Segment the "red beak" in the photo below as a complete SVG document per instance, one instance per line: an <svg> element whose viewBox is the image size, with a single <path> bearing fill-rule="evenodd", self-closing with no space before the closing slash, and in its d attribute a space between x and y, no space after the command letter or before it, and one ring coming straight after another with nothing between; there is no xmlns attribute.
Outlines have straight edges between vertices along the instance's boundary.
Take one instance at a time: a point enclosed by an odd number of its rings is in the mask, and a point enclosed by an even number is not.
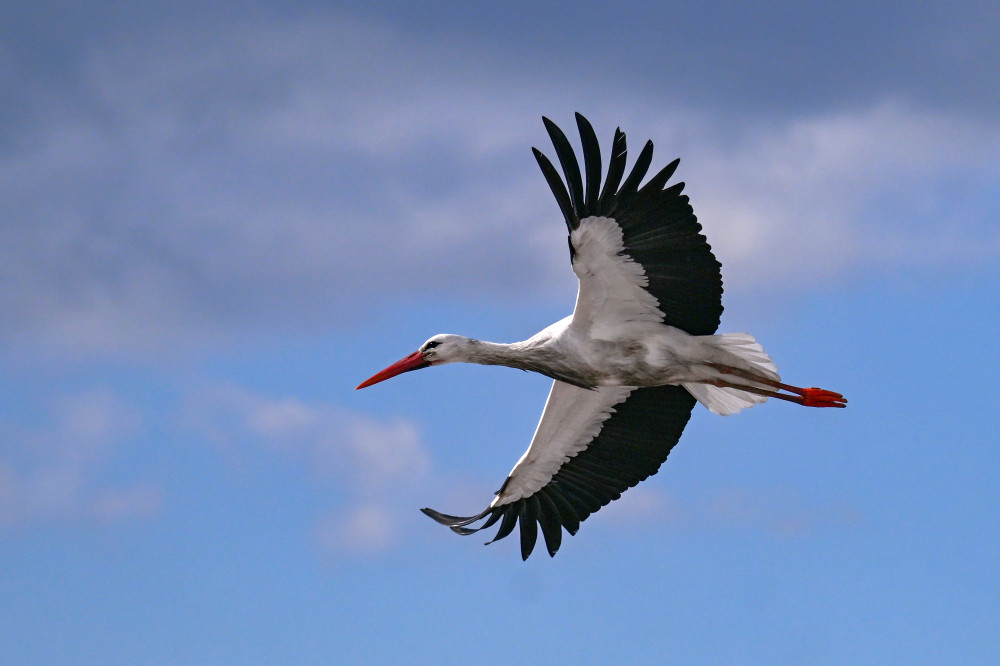
<svg viewBox="0 0 1000 666"><path fill-rule="evenodd" d="M431 363L425 360L422 352L417 351L404 358L374 375L357 386L356 390L361 389L388 379L402 373L423 368L429 366Z"/></svg>

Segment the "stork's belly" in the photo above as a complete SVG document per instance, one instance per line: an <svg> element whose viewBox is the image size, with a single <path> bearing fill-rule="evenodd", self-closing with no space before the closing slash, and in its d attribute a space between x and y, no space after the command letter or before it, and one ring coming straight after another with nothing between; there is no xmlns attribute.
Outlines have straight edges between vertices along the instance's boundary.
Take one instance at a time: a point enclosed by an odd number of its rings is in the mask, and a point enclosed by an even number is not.
<svg viewBox="0 0 1000 666"><path fill-rule="evenodd" d="M605 374L599 381L597 385L651 387L672 384L679 384L683 382L696 380L694 374L689 367L675 365L667 368L647 366L637 366L622 369Z"/></svg>
<svg viewBox="0 0 1000 666"><path fill-rule="evenodd" d="M651 387L693 381L704 381L707 377L705 373L711 370L704 365L705 348L700 339L669 327L658 325L660 335L646 337L628 342L609 343L606 349L595 349L591 363L596 376L596 385Z"/></svg>

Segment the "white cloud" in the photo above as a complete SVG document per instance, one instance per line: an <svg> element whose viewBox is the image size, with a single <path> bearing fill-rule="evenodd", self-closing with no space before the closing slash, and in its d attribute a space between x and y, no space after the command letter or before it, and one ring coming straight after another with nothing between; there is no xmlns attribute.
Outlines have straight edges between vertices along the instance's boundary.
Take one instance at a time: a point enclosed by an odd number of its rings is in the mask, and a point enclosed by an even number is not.
<svg viewBox="0 0 1000 666"><path fill-rule="evenodd" d="M178 339L195 344L241 327L288 322L287 326L326 326L365 306L371 294L396 292L419 274L434 294L444 291L434 284L459 284L458 291L491 285L490 267L497 270L522 254L494 250L512 221L532 239L531 212L545 199L520 199L525 172L505 172L493 164L513 149L530 161L525 137L511 142L510 134L528 128L505 108L488 111L490 100L461 86L429 96L425 73L440 70L444 53L408 42L405 36L365 22L330 20L228 26L209 45L180 36L164 37L158 48L137 50L135 44L113 44L90 52L76 91L86 102L40 113L31 144L0 155L0 190L8 213L0 221L0 276L5 286L0 301L8 315L0 336L32 346L121 353L176 349ZM380 53L367 64L357 54Z"/></svg>
<svg viewBox="0 0 1000 666"><path fill-rule="evenodd" d="M501 52L477 51L474 64L453 54L466 51L460 37L429 42L383 24L336 16L226 25L209 42L175 32L154 35L155 48L119 40L88 50L74 89L38 92L42 112L31 123L32 142L0 153L0 193L6 204L0 223L0 304L6 314L0 339L36 349L147 355L233 337L234 331L336 327L364 315L373 302L402 299L418 290L423 298L550 298L573 290L559 214L527 149L532 144L552 153L537 116L548 112L573 135L570 108L588 113L606 147L615 122L629 132L634 151L649 135L657 143L656 167L681 154L681 172L710 240L720 252L730 284L810 285L838 279L852 272L957 264L970 255L987 260L1000 253L998 234L985 221L997 213L984 196L997 182L998 124L881 100L806 116L748 117L736 128L730 119L627 90L583 104L574 85L509 67ZM964 183L971 202L952 201L955 182ZM473 70L491 70L491 77L465 76Z"/></svg>
<svg viewBox="0 0 1000 666"><path fill-rule="evenodd" d="M93 499L92 508L95 519L105 523L114 523L147 518L162 512L165 500L163 491L158 485L136 484L130 486L106 488L96 493Z"/></svg>
<svg viewBox="0 0 1000 666"><path fill-rule="evenodd" d="M792 537L830 528L854 528L864 522L863 513L847 499L819 502L794 492L754 489L720 489L708 494L683 500L648 485L642 485L627 491L621 499L602 509L606 522L622 526L637 525L664 524L679 530L757 530L782 536Z"/></svg>
<svg viewBox="0 0 1000 666"><path fill-rule="evenodd" d="M904 104L884 102L865 109L794 120L779 127L751 130L735 145L720 147L707 140L688 175L696 209L733 282L809 285L837 280L853 271L880 272L916 267L951 267L964 262L994 260L1000 250L1000 235L993 225L985 224L985 211L970 210L952 184L960 180L983 195L1000 180L1000 127L910 108Z"/></svg>
<svg viewBox="0 0 1000 666"><path fill-rule="evenodd" d="M379 420L350 413L325 403L309 402L292 397L270 398L231 384L207 389L192 398L187 409L187 425L221 450L234 465L243 466L254 456L277 457L300 465L304 475L320 486L336 486L342 488L347 498L344 504L329 512L317 525L317 540L324 548L337 551L366 552L383 549L405 530L401 515L402 507L412 510L414 501L411 494L427 480L431 470L431 460L415 425L402 419Z"/></svg>
<svg viewBox="0 0 1000 666"><path fill-rule="evenodd" d="M342 510L329 512L316 524L315 537L322 552L329 555L354 554L366 554L384 550L392 545L398 537L399 531L398 517L383 503L369 502L351 506Z"/></svg>
<svg viewBox="0 0 1000 666"><path fill-rule="evenodd" d="M30 524L59 522L110 523L147 518L160 512L163 504L162 492L157 485L147 482L124 486L106 483L103 471L114 460L119 448L142 432L142 421L137 411L116 394L105 388L94 388L67 396L51 406L44 425L40 426L6 420L0 422L0 527L22 527Z"/></svg>

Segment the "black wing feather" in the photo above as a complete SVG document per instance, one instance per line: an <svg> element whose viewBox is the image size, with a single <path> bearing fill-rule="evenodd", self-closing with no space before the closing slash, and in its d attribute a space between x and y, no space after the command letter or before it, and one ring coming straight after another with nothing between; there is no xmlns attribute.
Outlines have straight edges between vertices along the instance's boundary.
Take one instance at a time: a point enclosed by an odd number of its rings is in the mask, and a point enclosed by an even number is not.
<svg viewBox="0 0 1000 666"><path fill-rule="evenodd" d="M520 509L520 543L522 560L526 560L531 553L533 549L537 539L538 516L540 508L536 494L524 499Z"/></svg>
<svg viewBox="0 0 1000 666"><path fill-rule="evenodd" d="M543 122L552 142L565 175L571 200L575 209L579 211L585 208L582 179L578 162L571 146L565 134L551 121L543 116Z"/></svg>
<svg viewBox="0 0 1000 666"><path fill-rule="evenodd" d="M579 220L564 184L550 160L538 150L533 148L533 153L548 184L558 204L570 232L579 226Z"/></svg>
<svg viewBox="0 0 1000 666"><path fill-rule="evenodd" d="M680 163L679 157L669 164L648 181L642 188L642 193L653 193L662 190L669 179L673 174ZM684 184L680 184L682 189Z"/></svg>
<svg viewBox="0 0 1000 666"><path fill-rule="evenodd" d="M590 123L578 116L587 175L588 198L581 203L582 195L568 198L573 209L571 231L579 226L579 220L598 215L612 217L622 230L625 254L642 266L648 280L647 291L657 299L666 324L679 328L693 335L709 335L717 330L723 309L721 268L704 236L687 196L682 194L683 182L664 188L678 167L679 160L674 160L651 178L640 188L652 162L653 144L647 140L626 180L618 188L618 183L624 173L627 153L624 133L616 129L607 178L596 204L590 201L592 164L601 158L588 131ZM564 134L549 120L546 125L563 167L570 192L582 187L577 160L567 152L571 150ZM566 198L556 195L557 201L566 218ZM555 168L542 169L555 192L551 179ZM571 258L575 257L575 250L570 243Z"/></svg>
<svg viewBox="0 0 1000 666"><path fill-rule="evenodd" d="M544 488L533 496L537 498L539 505L538 521L542 531L547 551L552 557L557 552L561 544L562 536L562 518L559 506L555 504L549 493Z"/></svg>
<svg viewBox="0 0 1000 666"><path fill-rule="evenodd" d="M602 169L599 143L592 125L581 114L577 113L576 118L582 144L586 173L586 193L584 205L587 210L596 210L598 203Z"/></svg>
<svg viewBox="0 0 1000 666"><path fill-rule="evenodd" d="M559 516L559 521L571 535L575 535L579 529L580 523L580 519L577 510L569 499L560 490L559 486L550 484L543 488L542 490L558 508Z"/></svg>
<svg viewBox="0 0 1000 666"><path fill-rule="evenodd" d="M552 164L537 148L533 152L571 232L579 227L580 220L590 216L609 216L622 228L625 253L642 266L648 280L647 291L657 299L666 324L679 328L693 335L709 335L717 330L723 309L721 268L703 235L687 196L682 194L684 183L678 183L663 189L677 168L680 160L672 161L640 188L652 162L653 142L646 141L625 182L618 186L626 170L627 152L626 135L618 128L615 132L607 178L595 202L594 197L600 178L600 150L591 124L581 115L577 114L587 175L586 195L578 161L564 133L547 118L543 120L554 146L565 175L565 184ZM575 256L575 247L569 242L571 261Z"/></svg>
<svg viewBox="0 0 1000 666"><path fill-rule="evenodd" d="M493 524L502 516L501 526L493 541L507 537L520 521L522 558L529 556L537 538L537 527L540 522L549 554L553 556L561 544L561 535L555 535L557 525L574 535L587 517L657 471L679 439L689 419L696 400L680 385L635 389L627 399L615 407L615 412L604 422L600 431L586 448L563 464L547 485L529 497L488 509L478 516L467 519L445 517L465 525L489 515L486 526ZM440 520L442 514L424 509L424 513L450 527L453 523ZM603 470L603 479L595 483L592 474L593 469Z"/></svg>
<svg viewBox="0 0 1000 666"><path fill-rule="evenodd" d="M517 523L519 515L519 511L498 511L494 510L494 515L502 516L503 518L497 533L494 537L487 545L492 542L506 537L512 532Z"/></svg>
<svg viewBox="0 0 1000 666"><path fill-rule="evenodd" d="M626 136L620 129L616 129L612 147L612 154L607 177L599 199L599 209L595 214L602 215L609 215L614 208L618 189L624 174L627 161L627 145Z"/></svg>
<svg viewBox="0 0 1000 666"><path fill-rule="evenodd" d="M625 202L630 201L637 193L639 184L645 176L652 161L653 147L652 141L648 140L641 151L632 170L626 180L621 187L618 194L619 202Z"/></svg>

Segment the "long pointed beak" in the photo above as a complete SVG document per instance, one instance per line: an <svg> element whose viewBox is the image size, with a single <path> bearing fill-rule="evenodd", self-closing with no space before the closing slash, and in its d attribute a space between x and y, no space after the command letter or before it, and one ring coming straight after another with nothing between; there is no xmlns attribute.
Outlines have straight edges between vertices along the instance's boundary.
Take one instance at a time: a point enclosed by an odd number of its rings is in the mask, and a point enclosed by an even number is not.
<svg viewBox="0 0 1000 666"><path fill-rule="evenodd" d="M430 362L426 361L422 352L417 351L411 354L374 375L357 386L356 390L367 387L406 372L423 368L429 366Z"/></svg>

